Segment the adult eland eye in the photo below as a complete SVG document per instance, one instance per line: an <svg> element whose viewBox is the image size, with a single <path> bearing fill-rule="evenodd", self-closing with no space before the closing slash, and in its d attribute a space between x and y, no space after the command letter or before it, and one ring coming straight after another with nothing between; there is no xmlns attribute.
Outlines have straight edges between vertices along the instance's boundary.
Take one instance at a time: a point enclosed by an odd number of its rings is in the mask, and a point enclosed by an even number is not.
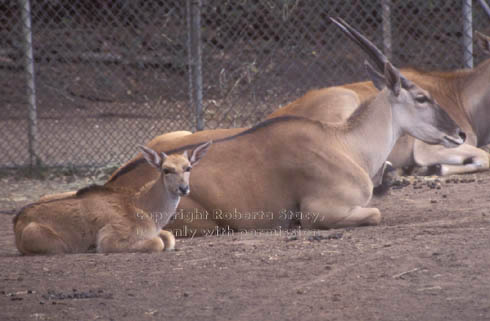
<svg viewBox="0 0 490 321"><path fill-rule="evenodd" d="M189 166L185 168L185 172L190 172L192 168L192 167Z"/></svg>
<svg viewBox="0 0 490 321"><path fill-rule="evenodd" d="M430 102L430 101L429 97L428 97L424 95L418 95L420 96L416 96L415 99L416 102L421 104L425 103Z"/></svg>
<svg viewBox="0 0 490 321"><path fill-rule="evenodd" d="M164 174L168 174L172 172L168 169L166 168L165 168L163 170Z"/></svg>

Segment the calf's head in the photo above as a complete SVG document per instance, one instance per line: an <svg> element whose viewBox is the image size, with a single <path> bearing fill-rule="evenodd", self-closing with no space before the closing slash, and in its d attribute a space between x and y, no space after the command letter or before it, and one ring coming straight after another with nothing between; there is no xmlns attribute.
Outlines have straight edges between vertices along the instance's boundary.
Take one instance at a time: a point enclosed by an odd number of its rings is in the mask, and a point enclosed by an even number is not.
<svg viewBox="0 0 490 321"><path fill-rule="evenodd" d="M162 181L165 188L171 193L178 196L187 196L190 192L190 186L189 182L191 169L198 163L208 150L211 145L211 141L197 146L191 153L189 157L187 151L182 154L176 154L168 155L163 152L159 153L150 148L144 146L140 146L143 155L147 162L161 172L160 178Z"/></svg>

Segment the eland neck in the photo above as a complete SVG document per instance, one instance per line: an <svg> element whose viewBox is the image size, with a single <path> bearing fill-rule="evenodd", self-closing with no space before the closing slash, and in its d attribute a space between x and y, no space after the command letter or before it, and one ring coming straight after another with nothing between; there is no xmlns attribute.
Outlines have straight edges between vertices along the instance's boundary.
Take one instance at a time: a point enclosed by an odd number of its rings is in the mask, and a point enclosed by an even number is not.
<svg viewBox="0 0 490 321"><path fill-rule="evenodd" d="M167 224L175 213L180 200L180 196L169 191L162 176L159 176L158 178L142 187L134 196L134 203L135 207L150 216L150 218L154 220L158 230Z"/></svg>
<svg viewBox="0 0 490 321"><path fill-rule="evenodd" d="M349 118L346 122L343 129L344 133L345 141L361 165L369 174L372 179L387 159L397 140L401 135L401 131L393 116L387 89L385 89L373 99L362 104Z"/></svg>

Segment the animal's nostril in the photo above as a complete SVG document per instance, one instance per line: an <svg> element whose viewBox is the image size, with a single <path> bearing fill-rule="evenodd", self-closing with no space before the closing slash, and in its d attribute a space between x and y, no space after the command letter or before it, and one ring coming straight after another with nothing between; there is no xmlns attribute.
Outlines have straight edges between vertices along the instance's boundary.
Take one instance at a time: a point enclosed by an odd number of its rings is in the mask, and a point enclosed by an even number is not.
<svg viewBox="0 0 490 321"><path fill-rule="evenodd" d="M189 188L188 186L182 187L184 186L180 186L179 189L180 192L184 195L188 194L189 192Z"/></svg>
<svg viewBox="0 0 490 321"><path fill-rule="evenodd" d="M466 135L463 131L459 130L459 134L458 132L459 137L463 139L464 142L466 138Z"/></svg>

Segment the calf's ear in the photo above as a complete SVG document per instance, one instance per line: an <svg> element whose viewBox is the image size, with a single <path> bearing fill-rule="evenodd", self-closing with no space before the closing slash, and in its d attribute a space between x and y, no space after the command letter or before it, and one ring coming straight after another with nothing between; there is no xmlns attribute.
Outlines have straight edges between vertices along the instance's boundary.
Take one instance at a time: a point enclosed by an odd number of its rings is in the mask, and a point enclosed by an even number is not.
<svg viewBox="0 0 490 321"><path fill-rule="evenodd" d="M212 141L208 141L208 142L202 144L196 147L192 152L190 158L189 156L189 160L192 166L196 165L202 158L207 152L212 144Z"/></svg>
<svg viewBox="0 0 490 321"><path fill-rule="evenodd" d="M158 154L160 153L158 153L152 149L142 145L138 145L146 161L153 167L160 169L164 160L165 160L166 156L164 153Z"/></svg>

